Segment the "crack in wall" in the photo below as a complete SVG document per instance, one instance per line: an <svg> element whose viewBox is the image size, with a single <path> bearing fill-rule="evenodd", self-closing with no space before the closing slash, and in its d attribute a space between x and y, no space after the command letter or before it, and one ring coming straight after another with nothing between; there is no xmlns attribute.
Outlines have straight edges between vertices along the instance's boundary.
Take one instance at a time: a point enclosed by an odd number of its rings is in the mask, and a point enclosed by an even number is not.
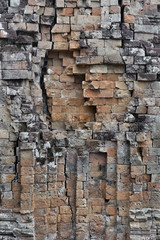
<svg viewBox="0 0 160 240"><path fill-rule="evenodd" d="M49 111L47 101L47 95L45 85L44 79L44 75L45 75L47 70L46 70L48 59L48 51L45 55L44 62L41 73L40 82L40 86L42 90L43 107L43 113L50 117L51 117L51 113Z"/></svg>
<svg viewBox="0 0 160 240"><path fill-rule="evenodd" d="M74 211L73 212L73 207L71 203L71 198L68 193L68 191L67 182L66 182L68 177L67 174L67 158L65 154L65 161L64 170L65 180L65 184L66 196L68 200L68 205L70 208L72 216L72 233L75 240L76 236L76 225L75 221L76 219L76 215Z"/></svg>
<svg viewBox="0 0 160 240"><path fill-rule="evenodd" d="M15 143L14 151L15 161L15 176L14 180L11 181L14 182L18 181L19 175L18 171L19 157L19 137L18 137L16 142Z"/></svg>

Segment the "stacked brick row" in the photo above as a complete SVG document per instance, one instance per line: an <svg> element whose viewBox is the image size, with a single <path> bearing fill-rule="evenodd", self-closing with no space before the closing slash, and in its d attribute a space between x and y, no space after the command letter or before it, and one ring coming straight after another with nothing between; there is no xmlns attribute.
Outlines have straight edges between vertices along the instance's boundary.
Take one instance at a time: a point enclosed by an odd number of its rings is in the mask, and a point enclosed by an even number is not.
<svg viewBox="0 0 160 240"><path fill-rule="evenodd" d="M40 240L49 239L63 240L64 239L90 240L158 239L160 235L159 220L159 136L159 36L160 30L159 23L160 13L158 0L147 1L113 0L59 0L55 1L45 0L9 0L0 2L0 39L1 51L0 60L1 122L0 127L1 159L1 188L0 239L36 239Z"/></svg>

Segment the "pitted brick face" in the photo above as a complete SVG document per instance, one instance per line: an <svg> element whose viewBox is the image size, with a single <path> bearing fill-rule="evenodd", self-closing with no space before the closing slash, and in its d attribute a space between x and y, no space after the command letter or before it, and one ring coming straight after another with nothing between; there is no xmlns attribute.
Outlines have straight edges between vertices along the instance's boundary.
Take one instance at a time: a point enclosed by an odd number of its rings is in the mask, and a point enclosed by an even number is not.
<svg viewBox="0 0 160 240"><path fill-rule="evenodd" d="M1 174L0 197L0 239L35 240L119 240L156 239L160 238L159 222L160 210L159 206L160 196L159 192L160 184L160 107L159 100L160 86L159 82L160 70L160 9L159 0L136 1L100 0L15 0L5 1L1 0L0 5L0 147Z"/></svg>

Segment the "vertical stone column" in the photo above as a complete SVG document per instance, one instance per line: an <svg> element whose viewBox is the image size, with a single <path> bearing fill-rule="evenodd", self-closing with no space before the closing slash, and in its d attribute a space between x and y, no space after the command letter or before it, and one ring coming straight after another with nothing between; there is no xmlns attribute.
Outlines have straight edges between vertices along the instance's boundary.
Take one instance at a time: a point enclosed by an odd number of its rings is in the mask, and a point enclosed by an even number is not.
<svg viewBox="0 0 160 240"><path fill-rule="evenodd" d="M20 196L21 202L21 213L23 214L28 213L32 213L34 209L34 175L35 159L33 153L33 149L26 149L20 148L20 172L21 190L21 198Z"/></svg>
<svg viewBox="0 0 160 240"><path fill-rule="evenodd" d="M88 184L89 178L88 180L89 162L89 157L88 153L84 155L79 151L78 157L77 160L77 172L76 191L76 239L80 240L81 239L85 240L90 239L89 226L88 204L89 198L88 193L89 195L88 188Z"/></svg>
<svg viewBox="0 0 160 240"><path fill-rule="evenodd" d="M117 156L116 175L117 173L116 180L116 190L117 210L117 230L116 239L128 239L129 237L129 215L128 217L129 211L129 206L130 186L130 145L128 141L124 139L124 141L121 141L123 140L117 142Z"/></svg>
<svg viewBox="0 0 160 240"><path fill-rule="evenodd" d="M105 197L106 189L106 183L107 175L106 177L107 171L106 172L107 159L107 155L108 154L99 152L100 153L90 153L89 159L88 180L88 207L89 225L89 229L90 239L98 239L105 240L106 238L106 224L107 226L106 219L106 195Z"/></svg>

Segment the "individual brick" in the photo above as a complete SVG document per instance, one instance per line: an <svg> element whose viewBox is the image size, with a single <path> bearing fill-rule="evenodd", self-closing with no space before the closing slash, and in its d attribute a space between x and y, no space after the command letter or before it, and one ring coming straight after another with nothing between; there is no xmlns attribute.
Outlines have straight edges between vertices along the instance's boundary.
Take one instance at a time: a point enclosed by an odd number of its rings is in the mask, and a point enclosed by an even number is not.
<svg viewBox="0 0 160 240"><path fill-rule="evenodd" d="M12 80L27 79L31 79L31 72L30 72L27 70L3 70L2 73L3 79L5 80L14 79Z"/></svg>
<svg viewBox="0 0 160 240"><path fill-rule="evenodd" d="M38 43L38 47L41 49L52 49L52 42L48 41L39 41Z"/></svg>
<svg viewBox="0 0 160 240"><path fill-rule="evenodd" d="M64 8L64 0L56 0L56 7L59 8Z"/></svg>
<svg viewBox="0 0 160 240"><path fill-rule="evenodd" d="M20 4L20 0L11 0L10 2L10 6L13 7L18 7Z"/></svg>
<svg viewBox="0 0 160 240"><path fill-rule="evenodd" d="M28 0L28 4L31 5L44 7L46 2L45 0Z"/></svg>
<svg viewBox="0 0 160 240"><path fill-rule="evenodd" d="M157 79L157 74L143 73L139 73L138 76L138 81L156 81Z"/></svg>
<svg viewBox="0 0 160 240"><path fill-rule="evenodd" d="M70 25L67 25L55 24L51 32L54 33L69 33L70 31Z"/></svg>
<svg viewBox="0 0 160 240"><path fill-rule="evenodd" d="M55 42L53 46L54 50L55 50L59 51L68 50L69 46L67 42L62 42L56 41L58 42Z"/></svg>

